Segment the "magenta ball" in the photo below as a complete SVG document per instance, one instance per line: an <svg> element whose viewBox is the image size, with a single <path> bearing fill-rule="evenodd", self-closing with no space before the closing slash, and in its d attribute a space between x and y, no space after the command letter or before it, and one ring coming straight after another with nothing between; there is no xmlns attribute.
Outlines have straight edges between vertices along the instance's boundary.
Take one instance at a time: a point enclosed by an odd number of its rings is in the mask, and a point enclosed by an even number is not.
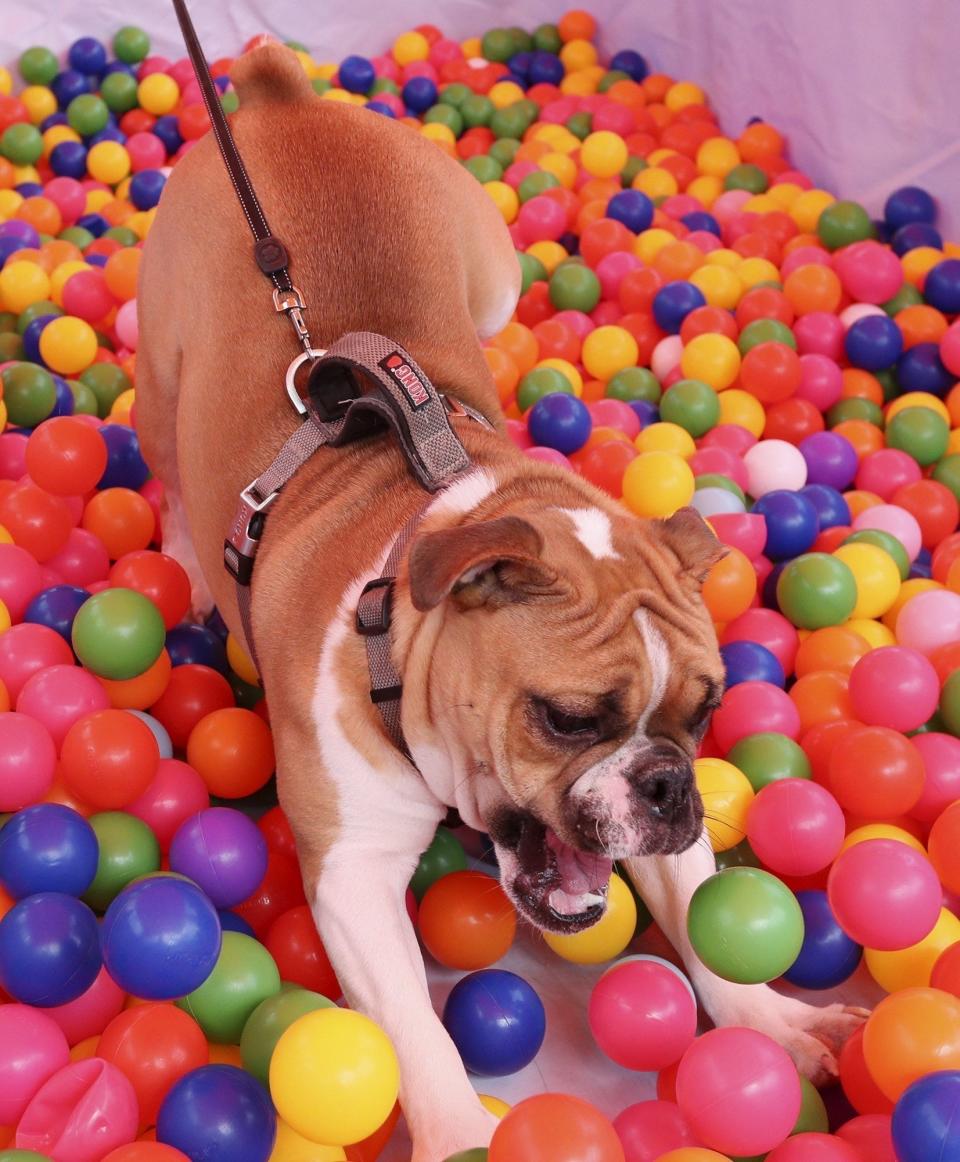
<svg viewBox="0 0 960 1162"><path fill-rule="evenodd" d="M960 639L960 594L945 589L922 592L910 599L901 609L896 621L895 633L899 644L928 656L941 646Z"/></svg>
<svg viewBox="0 0 960 1162"><path fill-rule="evenodd" d="M719 708L715 711L712 721L713 734L725 753L747 735L762 732L774 732L786 735L795 740L799 737L801 724L796 705L784 690L767 682L749 681L737 684L726 691Z"/></svg>
<svg viewBox="0 0 960 1162"><path fill-rule="evenodd" d="M751 1155L766 1152L784 1140L795 1125L801 1106L801 1087L797 1071L787 1051L761 1032L742 1027L714 1029L695 1040L681 1060L676 1081L678 1105L696 1135L707 1146L724 1154Z"/></svg>
<svg viewBox="0 0 960 1162"><path fill-rule="evenodd" d="M820 354L838 362L844 355L844 327L838 316L827 312L812 312L796 320L793 329L798 351L801 356L808 354Z"/></svg>
<svg viewBox="0 0 960 1162"><path fill-rule="evenodd" d="M842 248L834 257L833 266L844 287L851 298L861 303L880 304L893 297L902 285L904 276L901 263L897 255L888 247L872 240L865 240Z"/></svg>
<svg viewBox="0 0 960 1162"><path fill-rule="evenodd" d="M37 672L53 665L73 665L74 659L71 648L59 633L49 627L33 623L23 623L13 626L0 636L0 680L5 684L11 700L14 704L27 680Z"/></svg>
<svg viewBox="0 0 960 1162"><path fill-rule="evenodd" d="M525 449L525 455L529 458L572 470L572 465L568 457L558 450L546 446L536 445Z"/></svg>
<svg viewBox="0 0 960 1162"><path fill-rule="evenodd" d="M545 195L539 195L529 199L520 209L517 219L519 229L528 245L538 241L546 240L557 241L567 229L567 211L558 201Z"/></svg>
<svg viewBox="0 0 960 1162"><path fill-rule="evenodd" d="M94 534L83 528L75 528L70 530L64 545L55 555L47 559L45 564L56 571L64 583L86 588L96 583L106 581L110 568L110 560L101 540Z"/></svg>
<svg viewBox="0 0 960 1162"><path fill-rule="evenodd" d="M885 448L868 454L861 462L855 480L855 488L872 492L888 502L899 487L922 479L922 471L916 460L907 453L895 448Z"/></svg>
<svg viewBox="0 0 960 1162"><path fill-rule="evenodd" d="M690 986L671 968L655 960L630 960L606 971L593 989L588 1007L588 1021L597 1044L608 1057L625 1068L644 1071L658 1071L676 1062L696 1036L697 1010Z"/></svg>
<svg viewBox="0 0 960 1162"><path fill-rule="evenodd" d="M624 1151L625 1162L656 1162L664 1154L683 1147L699 1145L697 1139L676 1103L670 1101L646 1100L627 1107L615 1119L613 1125Z"/></svg>
<svg viewBox="0 0 960 1162"><path fill-rule="evenodd" d="M88 671L73 665L55 665L36 672L24 683L16 703L16 711L29 715L43 724L50 733L58 751L68 730L79 719L98 710L107 709L110 703L105 687Z"/></svg>
<svg viewBox="0 0 960 1162"><path fill-rule="evenodd" d="M887 1114L871 1114L856 1117L840 1126L837 1131L837 1137L854 1146L858 1151L861 1162L897 1162L892 1135L892 1117Z"/></svg>
<svg viewBox="0 0 960 1162"><path fill-rule="evenodd" d="M261 883L267 868L267 842L254 821L238 809L223 807L211 807L186 820L175 833L170 849L170 870L187 876L200 886L217 908L230 908L246 899Z"/></svg>
<svg viewBox="0 0 960 1162"><path fill-rule="evenodd" d="M819 410L825 412L839 400L842 394L843 381L840 366L826 355L812 352L800 356L801 382L795 394L799 398L812 402Z"/></svg>
<svg viewBox="0 0 960 1162"><path fill-rule="evenodd" d="M111 978L105 967L101 967L98 975L86 991L74 1000L61 1005L42 1010L53 1019L63 1032L71 1046L89 1037L101 1033L111 1019L122 1011L127 995Z"/></svg>
<svg viewBox="0 0 960 1162"><path fill-rule="evenodd" d="M192 767L182 760L161 758L158 764L156 775L141 796L123 809L139 818L151 828L163 853L167 853L177 830L186 820L210 807L209 791L200 774Z"/></svg>
<svg viewBox="0 0 960 1162"><path fill-rule="evenodd" d="M794 876L811 875L830 865L840 849L845 835L845 820L843 812L833 795L814 781L796 778L780 780L763 787L750 805L747 815L747 836L753 850L766 867L778 874Z"/></svg>
<svg viewBox="0 0 960 1162"><path fill-rule="evenodd" d="M0 599L5 605L13 622L20 622L30 601L42 587L42 577L39 565L32 555L24 549L14 544L0 543Z"/></svg>
<svg viewBox="0 0 960 1162"><path fill-rule="evenodd" d="M789 1138L767 1155L766 1162L862 1162L862 1154L850 1144L830 1134L812 1132L798 1134Z"/></svg>
<svg viewBox="0 0 960 1162"><path fill-rule="evenodd" d="M138 325L136 299L131 299L121 305L117 312L115 323L115 329L120 342L131 351L136 351L138 343Z"/></svg>
<svg viewBox="0 0 960 1162"><path fill-rule="evenodd" d="M913 736L911 740L923 759L925 774L924 788L919 800L909 811L910 816L925 824L932 824L941 813L956 800L960 799L960 739L948 734L932 731Z"/></svg>
<svg viewBox="0 0 960 1162"><path fill-rule="evenodd" d="M13 812L42 800L52 784L56 766L56 748L49 732L43 724L25 714L13 712L0 715L0 811Z"/></svg>
<svg viewBox="0 0 960 1162"><path fill-rule="evenodd" d="M80 182L73 178L58 175L47 182L44 188L43 196L54 202L60 211L63 221L63 226L71 226L85 211L87 196L87 191Z"/></svg>
<svg viewBox="0 0 960 1162"><path fill-rule="evenodd" d="M611 398L603 398L587 405L594 427L602 426L610 427L622 432L632 439L639 434L641 425L636 412L625 402Z"/></svg>
<svg viewBox="0 0 960 1162"><path fill-rule="evenodd" d="M922 546L922 532L919 524L913 514L897 505L891 504L883 504L866 509L854 518L852 527L856 531L867 529L878 529L894 536L903 544L911 561L916 559Z"/></svg>
<svg viewBox="0 0 960 1162"><path fill-rule="evenodd" d="M15 1125L34 1094L49 1077L69 1063L69 1049L67 1039L58 1024L45 1012L23 1004L7 1003L0 1006L0 1125Z"/></svg>
<svg viewBox="0 0 960 1162"><path fill-rule="evenodd" d="M937 708L940 691L940 685L936 670L928 659L916 650L898 646L887 646L872 650L857 661L850 674L849 693L854 711L860 721L870 725L881 725L904 732L915 730L928 720Z"/></svg>
<svg viewBox="0 0 960 1162"><path fill-rule="evenodd" d="M906 948L918 942L931 932L939 918L942 901L942 890L938 876L926 856L908 845L889 839L872 839L853 845L837 857L828 879L828 901L837 921L846 933L856 942L880 951L892 951Z"/></svg>

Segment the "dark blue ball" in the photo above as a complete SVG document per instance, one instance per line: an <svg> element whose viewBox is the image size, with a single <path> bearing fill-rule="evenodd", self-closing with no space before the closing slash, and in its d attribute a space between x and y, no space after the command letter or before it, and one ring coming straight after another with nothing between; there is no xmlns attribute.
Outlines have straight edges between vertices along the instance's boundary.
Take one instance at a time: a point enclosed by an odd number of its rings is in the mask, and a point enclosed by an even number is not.
<svg viewBox="0 0 960 1162"><path fill-rule="evenodd" d="M13 898L19 899L37 892L59 892L74 896L81 896L92 883L97 870L99 847L95 832L85 818L69 807L54 803L43 803L17 811L0 830L0 881Z"/></svg>
<svg viewBox="0 0 960 1162"><path fill-rule="evenodd" d="M83 139L90 148L100 143L107 141L123 144L127 141L127 135L120 130L115 125L108 125L98 132Z"/></svg>
<svg viewBox="0 0 960 1162"><path fill-rule="evenodd" d="M617 52L611 60L609 66L610 70L624 72L635 82L642 82L649 74L649 67L645 58L635 50L625 49Z"/></svg>
<svg viewBox="0 0 960 1162"><path fill-rule="evenodd" d="M897 229L892 236L891 245L894 252L899 256L903 255L913 249L929 246L938 249L942 249L943 241L941 234L931 225L925 222L912 222Z"/></svg>
<svg viewBox="0 0 960 1162"><path fill-rule="evenodd" d="M799 494L811 502L816 511L820 531L837 526L850 525L852 520L849 506L842 493L830 485L814 482L803 487Z"/></svg>
<svg viewBox="0 0 960 1162"><path fill-rule="evenodd" d="M706 211L695 211L682 216L681 221L690 231L702 231L710 233L719 238L721 234L721 227L715 218Z"/></svg>
<svg viewBox="0 0 960 1162"><path fill-rule="evenodd" d="M192 623L184 622L168 631L166 638L166 646L173 666L189 664L200 664L214 669L225 675L230 672L224 643L211 629Z"/></svg>
<svg viewBox="0 0 960 1162"><path fill-rule="evenodd" d="M371 100L366 104L365 108L376 113L395 119L395 114L393 109L388 105L382 102L375 100Z"/></svg>
<svg viewBox="0 0 960 1162"><path fill-rule="evenodd" d="M238 932L256 939L256 936L253 928L245 919L236 913L228 909L218 909L218 914L223 931L229 931Z"/></svg>
<svg viewBox="0 0 960 1162"><path fill-rule="evenodd" d="M893 191L887 198L884 208L884 218L888 225L894 230L913 223L922 223L931 224L935 222L937 214L936 203L929 193L921 188L908 186Z"/></svg>
<svg viewBox="0 0 960 1162"><path fill-rule="evenodd" d="M67 59L70 68L84 74L99 76L103 74L107 66L107 51L104 45L98 40L92 37L87 36L74 41L68 51Z"/></svg>
<svg viewBox="0 0 960 1162"><path fill-rule="evenodd" d="M552 448L566 455L576 451L586 443L592 429L592 421L589 410L579 398L562 393L553 393L543 397L532 406L528 414L528 429L531 437L536 445Z"/></svg>
<svg viewBox="0 0 960 1162"><path fill-rule="evenodd" d="M54 630L70 644L73 620L79 609L91 595L86 589L67 584L61 584L44 589L34 596L26 608L23 620L30 623L42 625Z"/></svg>
<svg viewBox="0 0 960 1162"><path fill-rule="evenodd" d="M84 261L90 264L101 268L106 265L109 256L102 254L84 254Z"/></svg>
<svg viewBox="0 0 960 1162"><path fill-rule="evenodd" d="M764 554L773 561L785 561L808 551L818 535L819 525L817 510L812 500L798 492L786 490L774 490L767 493L754 504L752 512L764 516L767 532Z"/></svg>
<svg viewBox="0 0 960 1162"><path fill-rule="evenodd" d="M1 269L9 256L16 251L23 248L23 243L19 238L12 236L0 237L0 267Z"/></svg>
<svg viewBox="0 0 960 1162"><path fill-rule="evenodd" d="M412 78L404 84L401 93L402 99L407 107L416 113L423 113L437 102L438 92L436 84L428 77L419 76Z"/></svg>
<svg viewBox="0 0 960 1162"><path fill-rule="evenodd" d="M276 1114L269 1093L256 1078L236 1066L215 1064L203 1066L186 1074L176 1081L164 1098L157 1119L157 1140L179 1150L192 1159L202 1159L206 1162L268 1162L276 1135Z"/></svg>
<svg viewBox="0 0 960 1162"><path fill-rule="evenodd" d="M167 179L165 174L161 170L155 169L145 169L134 174L129 185L128 198L138 210L149 210L158 204Z"/></svg>
<svg viewBox="0 0 960 1162"><path fill-rule="evenodd" d="M923 296L928 304L947 314L954 314L960 312L960 259L949 258L940 262L929 270L924 281Z"/></svg>
<svg viewBox="0 0 960 1162"><path fill-rule="evenodd" d="M103 71L103 77L115 73L124 73L130 76L136 77L136 70L132 65L120 60L113 60L108 63Z"/></svg>
<svg viewBox="0 0 960 1162"><path fill-rule="evenodd" d="M911 1084L898 1099L892 1115L892 1134L897 1162L949 1162L960 1157L960 1070L943 1070L929 1073Z"/></svg>
<svg viewBox="0 0 960 1162"><path fill-rule="evenodd" d="M783 688L787 682L783 667L777 658L770 650L758 643L744 640L731 642L721 647L720 653L725 667L727 688L748 681L764 681Z"/></svg>
<svg viewBox="0 0 960 1162"><path fill-rule="evenodd" d="M930 562L923 562L918 559L911 564L908 579L920 578L927 579L932 579L932 567Z"/></svg>
<svg viewBox="0 0 960 1162"><path fill-rule="evenodd" d="M508 66L513 75L523 80L528 79L530 66L533 59L533 53L530 51L522 51L510 58L508 62Z"/></svg>
<svg viewBox="0 0 960 1162"><path fill-rule="evenodd" d="M566 232L560 236L559 241L560 245L564 247L568 255L578 255L580 246L579 237L571 232Z"/></svg>
<svg viewBox="0 0 960 1162"><path fill-rule="evenodd" d="M75 400L68 383L61 376L53 375L56 395L55 405L48 418L74 415L75 409Z"/></svg>
<svg viewBox="0 0 960 1162"><path fill-rule="evenodd" d="M540 84L549 84L558 85L565 75L565 66L555 54L539 50L533 53L528 71L528 79L531 85Z"/></svg>
<svg viewBox="0 0 960 1162"><path fill-rule="evenodd" d="M76 97L93 91L94 87L93 83L84 73L71 69L66 69L57 74L50 86L60 109L65 111L70 102Z"/></svg>
<svg viewBox="0 0 960 1162"><path fill-rule="evenodd" d="M25 356L28 361L46 366L40 354L39 342L42 332L51 321L59 316L54 314L40 316L32 320L25 329L21 337Z"/></svg>
<svg viewBox="0 0 960 1162"><path fill-rule="evenodd" d="M870 371L882 370L895 363L903 351L903 334L894 320L885 315L869 315L854 322L847 331L844 342L846 355L854 366Z"/></svg>
<svg viewBox="0 0 960 1162"><path fill-rule="evenodd" d="M64 141L55 146L50 155L49 160L51 168L56 176L72 177L79 180L86 176L87 154L87 148L82 142Z"/></svg>
<svg viewBox="0 0 960 1162"><path fill-rule="evenodd" d="M69 124L69 120L66 114L60 110L43 119L39 127L43 134L49 129L56 126Z"/></svg>
<svg viewBox="0 0 960 1162"><path fill-rule="evenodd" d="M32 894L17 902L0 921L0 985L18 1002L38 1006L55 1006L74 1000L88 989L96 977L102 964L97 920L89 907L73 896L57 892L40 892Z"/></svg>
<svg viewBox="0 0 960 1162"><path fill-rule="evenodd" d="M658 327L669 334L678 334L686 316L699 307L706 305L705 297L698 287L686 281L678 280L667 283L657 291L653 301L653 314Z"/></svg>
<svg viewBox="0 0 960 1162"><path fill-rule="evenodd" d="M77 219L76 225L89 231L95 238L99 238L106 230L110 228L110 223L101 215L97 213L91 213L83 215ZM89 258L84 259L89 261Z"/></svg>
<svg viewBox="0 0 960 1162"><path fill-rule="evenodd" d="M375 68L369 59L358 55L350 55L341 62L338 70L340 85L349 92L361 94L368 93L376 78Z"/></svg>
<svg viewBox="0 0 960 1162"><path fill-rule="evenodd" d="M489 1077L504 1076L517 1072L533 1060L542 1045L546 1028L546 1017L542 1002L532 987L519 976L502 970L488 969L471 973L460 980L451 991L443 1010L443 1023L455 1044L467 1070L475 1075Z"/></svg>
<svg viewBox="0 0 960 1162"><path fill-rule="evenodd" d="M641 428L644 428L654 423L659 422L660 416L658 406L651 401L642 399L634 400L628 402L628 406L634 411L641 423Z"/></svg>
<svg viewBox="0 0 960 1162"><path fill-rule="evenodd" d="M787 561L779 561L768 575L761 588L761 602L764 608L780 611L777 595L777 585L780 576L788 563Z"/></svg>
<svg viewBox="0 0 960 1162"><path fill-rule="evenodd" d="M172 114L167 114L158 118L151 130L162 142L169 156L174 155L183 143L183 139L179 133L177 117Z"/></svg>
<svg viewBox="0 0 960 1162"><path fill-rule="evenodd" d="M613 195L607 206L606 216L622 223L634 233L640 233L649 228L653 220L654 208L652 200L640 190L624 190Z"/></svg>
<svg viewBox="0 0 960 1162"><path fill-rule="evenodd" d="M897 362L897 377L902 392L923 391L939 396L945 395L957 380L947 369L940 358L939 344L933 342L917 344L903 353Z"/></svg>
<svg viewBox="0 0 960 1162"><path fill-rule="evenodd" d="M15 191L25 198L40 196L43 192L43 186L39 183L30 181L26 181L18 184L14 187Z"/></svg>
<svg viewBox="0 0 960 1162"><path fill-rule="evenodd" d="M214 78L214 85L221 94L225 92L229 87L231 83L228 75L220 75Z"/></svg>
<svg viewBox="0 0 960 1162"><path fill-rule="evenodd" d="M228 636L229 630L218 609L215 606L204 621L205 628L217 636L221 641L225 642Z"/></svg>
<svg viewBox="0 0 960 1162"><path fill-rule="evenodd" d="M501 80L506 81L510 81L516 84L521 88L525 90L528 88L528 81L526 77L510 71L502 77Z"/></svg>
<svg viewBox="0 0 960 1162"><path fill-rule="evenodd" d="M849 978L859 966L863 949L846 934L838 923L831 909L826 892L819 890L805 890L797 893L797 900L803 913L804 937L801 950L792 966L784 975L789 982L799 987L810 989L827 989L837 986Z"/></svg>
<svg viewBox="0 0 960 1162"><path fill-rule="evenodd" d="M107 447L108 457L107 466L97 485L99 489L119 487L139 490L149 477L149 471L143 459L140 449L139 439L135 430L125 425L107 423L99 429Z"/></svg>

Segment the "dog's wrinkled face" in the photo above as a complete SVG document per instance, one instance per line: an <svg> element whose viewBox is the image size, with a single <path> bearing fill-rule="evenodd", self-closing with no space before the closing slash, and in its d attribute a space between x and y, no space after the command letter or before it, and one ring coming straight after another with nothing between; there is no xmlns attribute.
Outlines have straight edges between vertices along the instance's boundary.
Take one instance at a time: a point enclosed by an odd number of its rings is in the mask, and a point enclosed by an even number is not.
<svg viewBox="0 0 960 1162"><path fill-rule="evenodd" d="M469 821L479 821L494 841L505 889L525 916L545 930L570 933L586 928L602 915L613 859L684 851L700 834L703 812L691 769L696 748L722 692L723 672L712 625L699 594L704 575L723 550L698 515L685 509L668 521L641 521L593 509L542 508L425 535L416 541L410 555L410 593L418 610L441 609L442 617L431 651L429 710L432 726L461 776L454 800Z"/></svg>

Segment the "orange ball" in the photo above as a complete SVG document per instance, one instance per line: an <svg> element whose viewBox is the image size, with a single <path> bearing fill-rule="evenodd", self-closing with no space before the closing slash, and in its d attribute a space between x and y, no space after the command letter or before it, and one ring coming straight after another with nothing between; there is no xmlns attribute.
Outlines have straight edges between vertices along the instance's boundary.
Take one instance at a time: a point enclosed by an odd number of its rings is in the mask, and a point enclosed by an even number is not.
<svg viewBox="0 0 960 1162"><path fill-rule="evenodd" d="M32 196L27 198L19 205L15 214L16 219L26 222L41 234L57 235L63 227L62 215L56 204L51 200L42 196Z"/></svg>
<svg viewBox="0 0 960 1162"><path fill-rule="evenodd" d="M577 39L592 40L597 31L597 24L595 19L589 12L582 10L570 10L562 15L557 24L558 29L561 39L564 43Z"/></svg>
<svg viewBox="0 0 960 1162"><path fill-rule="evenodd" d="M757 581L756 572L751 562L741 550L731 547L723 558L711 567L703 587L703 598L712 619L716 622L725 623L739 616L749 608L756 593Z"/></svg>
<svg viewBox="0 0 960 1162"><path fill-rule="evenodd" d="M201 775L212 794L229 799L242 798L260 789L270 778L275 768L275 758L272 737L269 727L255 712L241 708L225 708L211 713L201 720L190 734L187 745L187 760Z"/></svg>
<svg viewBox="0 0 960 1162"><path fill-rule="evenodd" d="M929 856L944 886L952 892L960 891L960 802L955 802L946 808L934 823L930 832L928 843Z"/></svg>
<svg viewBox="0 0 960 1162"><path fill-rule="evenodd" d="M154 663L140 675L128 680L119 680L99 679L108 694L111 706L120 709L146 710L157 702L165 691L169 682L172 666L168 652L164 648Z"/></svg>
<svg viewBox="0 0 960 1162"><path fill-rule="evenodd" d="M423 897L419 907L418 926L425 948L444 967L467 971L488 967L503 957L512 945L516 930L516 912L497 881L484 873L469 870L450 873L434 882Z"/></svg>
<svg viewBox="0 0 960 1162"><path fill-rule="evenodd" d="M790 697L799 712L802 732L826 722L845 721L855 717L848 690L848 675L830 670L818 670L799 678L790 690Z"/></svg>
<svg viewBox="0 0 960 1162"><path fill-rule="evenodd" d="M125 247L113 253L108 259L103 269L107 286L116 298L124 302L136 297L137 290L137 279L141 256L141 249L133 247Z"/></svg>
<svg viewBox="0 0 960 1162"><path fill-rule="evenodd" d="M928 342L939 343L948 328L947 316L935 308L925 304L917 304L905 308L897 313L894 318L903 336L904 349L909 349L919 344Z"/></svg>
<svg viewBox="0 0 960 1162"><path fill-rule="evenodd" d="M111 559L115 560L128 553L144 549L150 544L155 532L155 519L153 511L147 500L138 493L130 489L116 487L102 490L94 494L85 507L81 525L100 539Z"/></svg>
<svg viewBox="0 0 960 1162"><path fill-rule="evenodd" d="M157 742L150 728L140 719L124 710L106 709L83 716L69 728L62 745L60 773L67 790L89 805L102 810L121 809L141 796L156 775L160 756Z"/></svg>
<svg viewBox="0 0 960 1162"><path fill-rule="evenodd" d="M542 1093L520 1102L505 1116L494 1131L489 1150L489 1162L571 1162L589 1159L593 1162L622 1162L624 1155L623 1148L611 1123L591 1104L579 1098L555 1093Z"/></svg>
<svg viewBox="0 0 960 1162"><path fill-rule="evenodd" d="M909 1085L929 1072L960 1069L960 999L938 989L926 988L907 988L887 997L880 1002L864 1026L863 1051L867 1066L881 1093L895 1102Z"/></svg>
<svg viewBox="0 0 960 1162"><path fill-rule="evenodd" d="M833 432L846 438L853 446L859 460L873 452L881 450L884 446L884 439L883 432L875 425L866 420L854 419L843 421L833 427Z"/></svg>
<svg viewBox="0 0 960 1162"><path fill-rule="evenodd" d="M497 347L484 347L484 355L495 384L501 404L506 404L513 398L520 376L517 366L512 357L505 351Z"/></svg>
<svg viewBox="0 0 960 1162"><path fill-rule="evenodd" d="M841 398L862 398L867 399L879 406L883 405L884 395L882 386L875 376L865 370L853 367L842 370L842 381Z"/></svg>
<svg viewBox="0 0 960 1162"><path fill-rule="evenodd" d="M842 301L843 289L839 277L830 267L814 264L809 264L797 268L788 275L784 283L783 291L796 314L800 316L819 311L834 313Z"/></svg>
<svg viewBox="0 0 960 1162"><path fill-rule="evenodd" d="M530 329L518 322L510 322L496 335L489 340L489 345L510 355L521 377L532 370L539 358L539 348L535 337Z"/></svg>
<svg viewBox="0 0 960 1162"><path fill-rule="evenodd" d="M899 732L883 726L854 726L834 745L829 761L829 788L845 811L861 817L866 821L883 821L908 812L918 801L923 789L926 775L922 756L915 746Z"/></svg>
<svg viewBox="0 0 960 1162"><path fill-rule="evenodd" d="M188 1156L171 1146L151 1140L141 1139L135 1142L118 1147L103 1157L103 1162L189 1162Z"/></svg>
<svg viewBox="0 0 960 1162"><path fill-rule="evenodd" d="M860 634L840 626L831 626L814 631L801 643L796 656L795 673L799 678L816 671L829 670L849 675L854 664L871 649L869 644Z"/></svg>

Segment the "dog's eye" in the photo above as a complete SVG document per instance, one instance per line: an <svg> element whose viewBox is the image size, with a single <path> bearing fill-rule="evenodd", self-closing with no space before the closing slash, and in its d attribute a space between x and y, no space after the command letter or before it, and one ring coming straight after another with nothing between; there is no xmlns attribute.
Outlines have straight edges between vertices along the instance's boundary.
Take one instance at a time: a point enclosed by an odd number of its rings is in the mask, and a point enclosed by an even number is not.
<svg viewBox="0 0 960 1162"><path fill-rule="evenodd" d="M567 739L585 739L598 736L600 732L600 719L595 716L580 716L568 713L562 709L545 702L544 707L544 716L549 729L554 733Z"/></svg>

